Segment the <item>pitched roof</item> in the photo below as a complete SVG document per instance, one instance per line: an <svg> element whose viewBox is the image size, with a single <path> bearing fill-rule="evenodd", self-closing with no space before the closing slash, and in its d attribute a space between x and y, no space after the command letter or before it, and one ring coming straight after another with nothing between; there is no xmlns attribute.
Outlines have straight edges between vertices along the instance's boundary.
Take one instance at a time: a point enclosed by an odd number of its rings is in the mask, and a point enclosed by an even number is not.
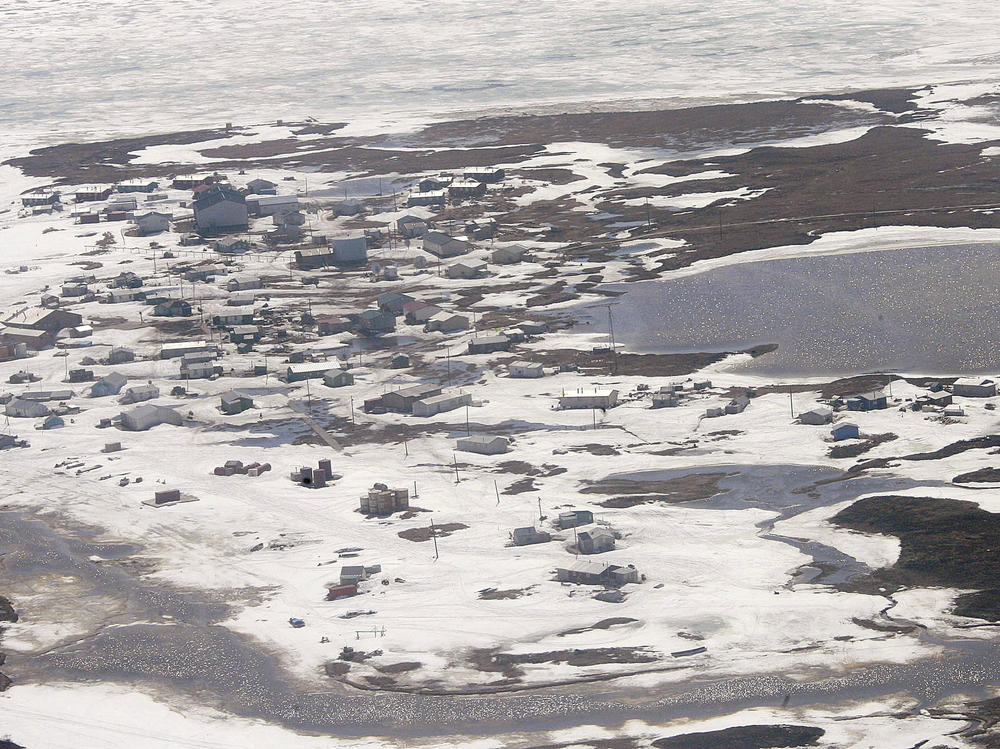
<svg viewBox="0 0 1000 749"><path fill-rule="evenodd" d="M195 200L194 205L196 209L205 209L221 202L228 201L245 204L245 198L241 193L230 187L222 185L216 185L205 191Z"/></svg>

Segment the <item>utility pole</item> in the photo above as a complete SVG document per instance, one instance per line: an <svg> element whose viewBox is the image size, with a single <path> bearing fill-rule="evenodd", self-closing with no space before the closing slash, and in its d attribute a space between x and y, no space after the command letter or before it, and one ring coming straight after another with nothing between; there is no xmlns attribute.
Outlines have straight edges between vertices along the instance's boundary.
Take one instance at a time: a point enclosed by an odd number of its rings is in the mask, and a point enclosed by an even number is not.
<svg viewBox="0 0 1000 749"><path fill-rule="evenodd" d="M460 483L459 471L457 461L457 454L453 452L454 467L456 478L456 483Z"/></svg>
<svg viewBox="0 0 1000 749"><path fill-rule="evenodd" d="M794 412L794 406L792 390L792 386L790 384L788 390L790 405L790 410L791 416L794 420L795 415Z"/></svg>
<svg viewBox="0 0 1000 749"><path fill-rule="evenodd" d="M612 353L613 374L617 374L618 366L617 349L614 334L613 323L612 306L607 304L609 319L609 336Z"/></svg>
<svg viewBox="0 0 1000 749"><path fill-rule="evenodd" d="M501 504L500 503L500 498L497 480L494 480L494 484L497 501L497 505Z"/></svg>
<svg viewBox="0 0 1000 749"><path fill-rule="evenodd" d="M446 347L447 365L447 384L451 385L450 384L451 375L450 356L450 347Z"/></svg>
<svg viewBox="0 0 1000 749"><path fill-rule="evenodd" d="M431 530L431 536L434 544L435 552L435 560L439 559L439 551L437 542L436 529L432 518L430 522Z"/></svg>
<svg viewBox="0 0 1000 749"><path fill-rule="evenodd" d="M543 520L544 518L542 511L541 500L540 495L538 498L539 517L539 521Z"/></svg>
<svg viewBox="0 0 1000 749"><path fill-rule="evenodd" d="M354 399L352 395L350 399L351 418L352 424L355 424Z"/></svg>
<svg viewBox="0 0 1000 749"><path fill-rule="evenodd" d="M466 425L467 437L471 435L470 429L469 416L469 407L467 403L465 410L466 412Z"/></svg>

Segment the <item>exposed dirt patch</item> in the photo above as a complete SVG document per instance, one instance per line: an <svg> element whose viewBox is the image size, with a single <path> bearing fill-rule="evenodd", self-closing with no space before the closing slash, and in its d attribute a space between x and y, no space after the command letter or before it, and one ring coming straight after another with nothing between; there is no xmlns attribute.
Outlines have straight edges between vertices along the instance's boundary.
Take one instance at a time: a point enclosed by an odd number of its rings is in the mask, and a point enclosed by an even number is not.
<svg viewBox="0 0 1000 749"><path fill-rule="evenodd" d="M632 623L639 620L627 617L614 617L603 619L588 627L576 628L557 633L561 637L571 635L579 634L595 630L607 630L614 626Z"/></svg>
<svg viewBox="0 0 1000 749"><path fill-rule="evenodd" d="M534 491L536 488L533 477L527 477L514 482L502 491L501 494L506 495L514 495Z"/></svg>
<svg viewBox="0 0 1000 749"><path fill-rule="evenodd" d="M736 474L724 473L696 473L669 479L658 480L607 479L584 486L579 492L586 494L618 495L598 503L600 506L612 508L626 508L648 503L665 503L672 504L709 498L722 492L718 485L722 478Z"/></svg>
<svg viewBox="0 0 1000 749"><path fill-rule="evenodd" d="M825 734L825 730L815 727L798 725L776 724L742 726L707 732L684 734L655 740L652 746L663 749L763 749L817 746L820 738Z"/></svg>
<svg viewBox="0 0 1000 749"><path fill-rule="evenodd" d="M959 475L952 479L952 483L1000 483L1000 469L992 467L987 467Z"/></svg>
<svg viewBox="0 0 1000 749"><path fill-rule="evenodd" d="M615 647L610 648L572 649L534 653L503 653L495 649L480 649L472 651L471 661L476 669L486 672L500 672L508 678L516 678L523 675L522 664L564 663L571 666L582 667L597 665L628 663L649 663L658 661L659 657L645 647Z"/></svg>
<svg viewBox="0 0 1000 749"><path fill-rule="evenodd" d="M380 666L376 666L376 669L385 674L393 674L404 673L422 668L421 662L400 662L398 663Z"/></svg>
<svg viewBox="0 0 1000 749"><path fill-rule="evenodd" d="M590 443L583 445L566 448L570 452L586 452L592 455L599 456L617 456L622 454L612 446L598 443Z"/></svg>
<svg viewBox="0 0 1000 749"><path fill-rule="evenodd" d="M444 524L403 530L398 532L397 536L406 540L417 542L423 542L431 540L433 537L444 538L459 530L466 529L470 527L462 523L446 523Z"/></svg>
<svg viewBox="0 0 1000 749"><path fill-rule="evenodd" d="M829 457L834 458L850 458L857 457L867 452L877 446L886 442L893 441L899 437L892 433L884 433L880 434L872 435L863 441L851 444L842 444L832 446L828 452Z"/></svg>
<svg viewBox="0 0 1000 749"><path fill-rule="evenodd" d="M948 499L884 495L862 499L837 513L832 519L835 524L863 532L893 535L900 539L900 553L895 565L874 572L875 579L890 587L934 586L982 589L977 593L958 597L955 614L1000 621L1000 553L1000 514L985 511L972 502Z"/></svg>
<svg viewBox="0 0 1000 749"><path fill-rule="evenodd" d="M993 448L1000 447L1000 435L988 435L986 436L957 441L934 451L922 453L917 453L901 456L875 459L856 464L847 470L853 473L873 468L884 468L896 461L904 460L909 461L935 460L950 457L969 450Z"/></svg>
<svg viewBox="0 0 1000 749"><path fill-rule="evenodd" d="M486 588L478 592L478 598L482 600L513 600L527 595L531 587L520 589L510 589L502 590L494 588Z"/></svg>

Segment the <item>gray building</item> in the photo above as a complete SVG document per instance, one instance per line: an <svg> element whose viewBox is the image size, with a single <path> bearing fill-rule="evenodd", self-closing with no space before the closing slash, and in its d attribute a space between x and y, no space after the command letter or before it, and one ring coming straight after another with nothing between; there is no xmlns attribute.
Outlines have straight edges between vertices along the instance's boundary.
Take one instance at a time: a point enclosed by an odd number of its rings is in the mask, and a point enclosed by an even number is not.
<svg viewBox="0 0 1000 749"><path fill-rule="evenodd" d="M459 450L489 455L506 453L509 446L509 441L506 437L491 435L476 435L458 439L455 447Z"/></svg>
<svg viewBox="0 0 1000 749"><path fill-rule="evenodd" d="M514 528L510 535L512 541L515 546L531 545L534 544L547 542L551 540L551 535L547 532L538 530L532 526Z"/></svg>
<svg viewBox="0 0 1000 749"><path fill-rule="evenodd" d="M144 431L161 424L169 424L180 426L182 422L181 415L174 409L157 405L147 404L130 410L121 414L121 427L130 431Z"/></svg>
<svg viewBox="0 0 1000 749"><path fill-rule="evenodd" d="M973 378L960 378L954 382L952 390L953 395L964 397L994 397L996 394L996 385L993 380L986 378Z"/></svg>
<svg viewBox="0 0 1000 749"><path fill-rule="evenodd" d="M125 385L128 379L125 376L116 372L112 372L99 380L92 385L90 391L90 397L100 397L112 395L117 395Z"/></svg>
<svg viewBox="0 0 1000 749"><path fill-rule="evenodd" d="M331 245L334 262L339 265L361 265L367 262L367 242L363 232L357 232L342 237L332 238Z"/></svg>
<svg viewBox="0 0 1000 749"><path fill-rule="evenodd" d="M470 251L472 247L469 243L459 240L441 232L435 231L429 231L423 235L423 249L427 252L441 258L453 257L464 254Z"/></svg>
<svg viewBox="0 0 1000 749"><path fill-rule="evenodd" d="M233 189L225 186L216 186L204 192L194 202L194 211L196 226L200 233L222 233L236 231L247 231L249 223L248 214L245 196Z"/></svg>
<svg viewBox="0 0 1000 749"><path fill-rule="evenodd" d="M601 553L615 549L615 539L613 533L608 529L601 527L595 528L578 532L577 537L577 546L581 554L594 554Z"/></svg>

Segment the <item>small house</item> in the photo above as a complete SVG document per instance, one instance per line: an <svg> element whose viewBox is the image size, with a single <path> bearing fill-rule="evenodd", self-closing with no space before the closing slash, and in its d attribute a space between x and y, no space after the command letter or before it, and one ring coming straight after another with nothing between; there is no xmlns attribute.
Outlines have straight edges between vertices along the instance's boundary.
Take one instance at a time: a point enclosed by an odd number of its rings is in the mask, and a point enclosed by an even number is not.
<svg viewBox="0 0 1000 749"><path fill-rule="evenodd" d="M118 401L121 404L130 404L142 402L154 399L159 397L159 391L157 387L151 383L126 389Z"/></svg>
<svg viewBox="0 0 1000 749"><path fill-rule="evenodd" d="M102 397L112 395L116 395L120 392L127 382L127 378L123 375L116 372L112 372L94 383L90 389L90 397Z"/></svg>
<svg viewBox="0 0 1000 749"><path fill-rule="evenodd" d="M381 403L387 410L400 413L411 413L415 402L442 394L441 388L437 386L420 384L383 394L380 399Z"/></svg>
<svg viewBox="0 0 1000 749"><path fill-rule="evenodd" d="M172 215L168 213L157 211L148 211L134 214L134 220L139 233L144 236L156 234L170 230L170 223L172 219Z"/></svg>
<svg viewBox="0 0 1000 749"><path fill-rule="evenodd" d="M48 415L52 412L44 403L36 401L18 398L14 398L5 404L5 415L10 417L21 418L40 418Z"/></svg>
<svg viewBox="0 0 1000 749"><path fill-rule="evenodd" d="M463 179L489 184L501 182L505 177L504 169L499 167L466 167L462 172Z"/></svg>
<svg viewBox="0 0 1000 749"><path fill-rule="evenodd" d="M277 213L297 210L299 204L297 196L293 195L247 195L245 199L247 211L253 215L263 217L272 216Z"/></svg>
<svg viewBox="0 0 1000 749"><path fill-rule="evenodd" d="M395 316L403 315L406 307L415 301L410 295L394 292L386 292L376 297L376 303L379 309Z"/></svg>
<svg viewBox="0 0 1000 749"><path fill-rule="evenodd" d="M347 318L335 315L325 314L321 314L314 317L317 328L318 335L330 335L345 332L351 328L351 321Z"/></svg>
<svg viewBox="0 0 1000 749"><path fill-rule="evenodd" d="M507 336L501 335L495 335L476 338L468 342L468 354L486 354L501 351L506 351L509 349L511 342Z"/></svg>
<svg viewBox="0 0 1000 749"><path fill-rule="evenodd" d="M406 215L396 220L396 227L399 234L405 238L416 238L424 235L428 229L427 224L424 219L411 215Z"/></svg>
<svg viewBox="0 0 1000 749"><path fill-rule="evenodd" d="M442 311L440 307L423 301L412 301L403 305L402 310L404 316L407 323L412 324L418 324L426 322L432 316Z"/></svg>
<svg viewBox="0 0 1000 749"><path fill-rule="evenodd" d="M333 262L338 265L362 265L367 262L367 241L363 232L354 232L341 237L336 237L331 240L331 249L333 256Z"/></svg>
<svg viewBox="0 0 1000 749"><path fill-rule="evenodd" d="M220 410L227 415L235 415L254 407L254 402L249 396L232 391L220 395Z"/></svg>
<svg viewBox="0 0 1000 749"><path fill-rule="evenodd" d="M857 411L862 412L866 411L887 409L888 403L887 397L884 391L874 391L870 393L863 393L852 396L847 399L847 409L851 411Z"/></svg>
<svg viewBox="0 0 1000 749"><path fill-rule="evenodd" d="M354 375L345 370L337 370L333 371L328 371L323 377L325 386L335 388L353 385L355 381Z"/></svg>
<svg viewBox="0 0 1000 749"><path fill-rule="evenodd" d="M409 356L404 354L398 354L390 359L389 368L396 369L403 369L411 366L411 360Z"/></svg>
<svg viewBox="0 0 1000 749"><path fill-rule="evenodd" d="M367 310L356 317L356 328L358 333L368 336L376 336L393 332L396 324L394 315L381 310Z"/></svg>
<svg viewBox="0 0 1000 749"><path fill-rule="evenodd" d="M124 347L115 347L110 350L107 359L107 363L113 365L127 363L131 362L135 360L135 355L132 350Z"/></svg>
<svg viewBox="0 0 1000 749"><path fill-rule="evenodd" d="M470 325L470 321L467 316L443 311L439 311L426 320L424 327L424 332L430 332L435 331L444 333L455 332L469 329Z"/></svg>
<svg viewBox="0 0 1000 749"><path fill-rule="evenodd" d="M242 254L251 250L251 244L249 239L241 236L236 235L232 236L223 237L215 241L214 246L215 251L221 254Z"/></svg>
<svg viewBox="0 0 1000 749"><path fill-rule="evenodd" d="M619 391L612 389L601 389L587 390L581 389L574 392L563 394L559 399L559 407L563 409L600 409L605 410L615 407L618 403Z"/></svg>
<svg viewBox="0 0 1000 749"><path fill-rule="evenodd" d="M288 382L297 382L312 379L324 379L327 373L341 370L341 365L339 361L335 361L312 362L308 362L297 364L290 364L287 368L285 374L285 380Z"/></svg>
<svg viewBox="0 0 1000 749"><path fill-rule="evenodd" d="M464 451L490 455L507 453L510 441L505 437L492 435L476 435L463 438L459 438L456 443L456 449Z"/></svg>
<svg viewBox="0 0 1000 749"><path fill-rule="evenodd" d="M750 399L745 395L740 395L731 400L725 407L725 414L737 414L741 413L746 409L750 402Z"/></svg>
<svg viewBox="0 0 1000 749"><path fill-rule="evenodd" d="M156 316L175 317L187 317L192 315L192 309L190 304L187 300L181 299L172 299L156 304L154 307L152 314Z"/></svg>
<svg viewBox="0 0 1000 749"><path fill-rule="evenodd" d="M467 393L443 394L414 401L411 408L413 415L421 417L427 417L446 412L471 404L471 395Z"/></svg>
<svg viewBox="0 0 1000 749"><path fill-rule="evenodd" d="M428 206L444 206L447 199L447 193L443 190L428 191L415 193L410 193L407 199L407 207Z"/></svg>
<svg viewBox="0 0 1000 749"><path fill-rule="evenodd" d="M246 189L250 195L276 195L277 184L268 180L260 178L255 178L247 183Z"/></svg>
<svg viewBox="0 0 1000 749"><path fill-rule="evenodd" d="M89 202L97 202L106 200L112 195L114 188L109 185L86 185L78 188L74 193L74 198L76 203Z"/></svg>
<svg viewBox="0 0 1000 749"><path fill-rule="evenodd" d="M484 261L472 259L470 260L463 260L448 266L445 270L445 274L448 278L457 279L472 279L479 278L487 274L487 265Z"/></svg>
<svg viewBox="0 0 1000 749"><path fill-rule="evenodd" d="M346 565L341 568L339 577L340 581L340 585L354 585L368 579L368 575L366 569L363 565Z"/></svg>
<svg viewBox="0 0 1000 749"><path fill-rule="evenodd" d="M510 534L513 545L518 546L531 545L541 543L545 543L551 540L551 535L547 532L538 530L533 526L527 526L513 529Z"/></svg>
<svg viewBox="0 0 1000 749"><path fill-rule="evenodd" d="M579 531L577 535L577 547L580 553L585 554L594 554L601 553L615 549L615 539L613 533L605 527L596 527L592 529L584 531Z"/></svg>
<svg viewBox="0 0 1000 749"><path fill-rule="evenodd" d="M584 525L588 525L594 522L593 512L589 510L570 510L559 513L557 520L557 526L564 530Z"/></svg>
<svg viewBox="0 0 1000 749"><path fill-rule="evenodd" d="M156 405L147 404L122 413L120 419L121 427L130 431L145 431L161 424L171 424L179 427L182 423L181 415L174 409Z"/></svg>
<svg viewBox="0 0 1000 749"><path fill-rule="evenodd" d="M448 186L447 191L449 198L453 201L457 201L476 198L484 196L487 190L485 183L472 180L457 180Z"/></svg>
<svg viewBox="0 0 1000 749"><path fill-rule="evenodd" d="M440 258L446 258L453 257L465 254L471 250L472 246L468 243L454 238L441 232L435 231L429 231L423 237L423 249L427 252Z"/></svg>
<svg viewBox="0 0 1000 749"><path fill-rule="evenodd" d="M193 206L196 226L200 233L222 233L247 230L249 223L246 197L231 187L219 185L209 187L200 193Z"/></svg>
<svg viewBox="0 0 1000 749"><path fill-rule="evenodd" d="M154 180L142 178L134 178L119 182L116 186L118 193L133 193L137 192L148 193L154 192L158 187L158 182Z"/></svg>
<svg viewBox="0 0 1000 749"><path fill-rule="evenodd" d="M194 353L210 353L216 356L217 352L216 346L204 340L194 340L163 344L160 350L160 359L166 359L180 357Z"/></svg>
<svg viewBox="0 0 1000 749"><path fill-rule="evenodd" d="M325 247L318 247L300 250L295 251L295 264L298 269L303 270L314 270L322 268L329 268L335 266L337 263L332 249Z"/></svg>
<svg viewBox="0 0 1000 749"><path fill-rule="evenodd" d="M857 424L850 422L844 422L835 426L831 431L831 435L834 441L839 441L849 439L855 439L859 437L859 428Z"/></svg>
<svg viewBox="0 0 1000 749"><path fill-rule="evenodd" d="M968 377L956 379L952 387L952 391L953 395L963 397L994 397L996 394L996 385L993 380L986 378L978 378Z"/></svg>
<svg viewBox="0 0 1000 749"><path fill-rule="evenodd" d="M529 362L522 360L518 360L508 365L508 372L510 377L515 378L540 378L544 376L544 369L542 364Z"/></svg>
<svg viewBox="0 0 1000 749"><path fill-rule="evenodd" d="M801 413L798 418L801 424L818 426L827 424L831 422L833 417L833 412L830 408L821 407Z"/></svg>
<svg viewBox="0 0 1000 749"><path fill-rule="evenodd" d="M523 261L529 249L521 245L515 244L506 247L502 247L494 249L490 256L490 262L501 265L517 263Z"/></svg>
<svg viewBox="0 0 1000 749"><path fill-rule="evenodd" d="M450 175L443 174L426 177L420 180L418 184L419 191L423 193L434 192L445 190L455 179Z"/></svg>

